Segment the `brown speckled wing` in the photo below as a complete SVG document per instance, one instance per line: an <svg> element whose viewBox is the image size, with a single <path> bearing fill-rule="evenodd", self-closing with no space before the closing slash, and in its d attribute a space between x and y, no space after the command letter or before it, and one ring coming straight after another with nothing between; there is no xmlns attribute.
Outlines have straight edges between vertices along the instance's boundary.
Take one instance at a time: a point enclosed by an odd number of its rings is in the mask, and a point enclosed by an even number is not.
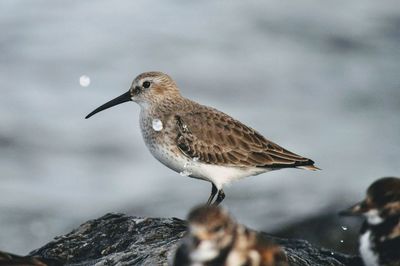
<svg viewBox="0 0 400 266"><path fill-rule="evenodd" d="M296 167L304 167L314 171L313 161L293 153L266 139L257 132L238 121L223 113L211 108L200 106L198 109L190 112L182 112L175 115L177 133L176 140L177 145L182 153L191 158L196 158L200 161L205 163L228 166L251 167L279 168Z"/></svg>

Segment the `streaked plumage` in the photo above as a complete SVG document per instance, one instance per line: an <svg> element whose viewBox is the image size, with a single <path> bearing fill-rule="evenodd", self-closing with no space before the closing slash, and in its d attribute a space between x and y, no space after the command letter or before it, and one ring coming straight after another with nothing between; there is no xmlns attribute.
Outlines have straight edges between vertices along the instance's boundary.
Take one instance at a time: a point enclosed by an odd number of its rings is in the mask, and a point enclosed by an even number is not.
<svg viewBox="0 0 400 266"><path fill-rule="evenodd" d="M206 180L212 182L212 192L208 201L210 203L218 191L215 203L220 203L224 197L223 186L227 183L245 177L283 168L304 168L310 170L318 169L312 160L293 153L266 139L253 129L236 120L228 115L213 108L199 104L181 96L178 88L173 80L167 75L160 72L148 72L139 75L133 82L129 91L115 99L101 106L88 115L87 118L98 112L126 101L136 101L141 107L140 124L143 137L148 148L155 157L169 168L195 178ZM154 128L154 121L156 121L157 129Z"/></svg>
<svg viewBox="0 0 400 266"><path fill-rule="evenodd" d="M198 104L189 100L185 100L186 107L180 110L176 110L175 118L177 126L176 128L177 134L176 144L184 155L191 158L197 157L199 161L204 163L224 166L245 167L263 167L272 169L279 168L303 166L311 166L314 162L308 159L295 154L266 139L256 131L227 115L215 109Z"/></svg>
<svg viewBox="0 0 400 266"><path fill-rule="evenodd" d="M400 266L400 178L392 177L386 177L376 181L368 188L366 198L361 202L340 213L343 215L357 215L364 216L366 220L363 224L360 233L360 245L359 250L362 258L366 266Z"/></svg>
<svg viewBox="0 0 400 266"><path fill-rule="evenodd" d="M283 250L280 246L269 241L259 235L254 231L248 229L242 225L236 223L225 210L215 206L201 206L193 210L188 216L189 226L188 234L177 250L174 261L174 266L245 266L284 266L288 265L286 256Z"/></svg>

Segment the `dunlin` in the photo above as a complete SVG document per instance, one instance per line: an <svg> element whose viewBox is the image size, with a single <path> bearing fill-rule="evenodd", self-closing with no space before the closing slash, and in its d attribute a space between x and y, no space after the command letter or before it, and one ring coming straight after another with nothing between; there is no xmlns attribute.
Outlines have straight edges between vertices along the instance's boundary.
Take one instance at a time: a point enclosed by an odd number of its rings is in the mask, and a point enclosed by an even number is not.
<svg viewBox="0 0 400 266"><path fill-rule="evenodd" d="M219 204L225 197L223 186L232 181L274 170L285 168L302 168L310 170L318 169L312 160L293 153L266 139L258 132L226 114L213 108L202 105L181 96L180 92L175 82L166 74L159 72L147 72L141 74L134 79L129 91L97 108L85 117L88 118L101 111L124 102L133 101L139 104L141 108L140 117L140 126L145 143L153 156L166 166L186 176L205 180L212 183L212 191L207 203L211 204L216 194L215 204Z"/></svg>
<svg viewBox="0 0 400 266"><path fill-rule="evenodd" d="M362 226L360 233L360 243L359 250L362 258L366 266L400 266L400 178L390 177L386 177L376 181L367 189L367 198L339 214L348 215L364 216L366 219Z"/></svg>
<svg viewBox="0 0 400 266"><path fill-rule="evenodd" d="M188 234L176 251L174 262L174 266L209 266L213 265L224 266L239 266L243 265L256 266L284 266L288 265L286 255L281 247L255 232L238 223L229 215L227 211L217 206L212 205L210 206L203 206L195 208L188 216L189 226Z"/></svg>

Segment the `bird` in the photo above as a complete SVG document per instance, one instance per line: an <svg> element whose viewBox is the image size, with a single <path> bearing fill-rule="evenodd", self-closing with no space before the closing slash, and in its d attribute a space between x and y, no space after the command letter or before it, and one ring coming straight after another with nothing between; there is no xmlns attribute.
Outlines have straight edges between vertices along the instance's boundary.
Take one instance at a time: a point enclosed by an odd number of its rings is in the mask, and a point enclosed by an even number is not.
<svg viewBox="0 0 400 266"><path fill-rule="evenodd" d="M132 101L140 105L140 127L145 144L153 156L166 166L182 175L211 182L211 192L206 204L220 204L225 197L223 186L241 178L256 175L273 170L285 168L301 168L309 170L318 170L313 160L298 155L268 140L255 130L226 114L214 108L203 105L182 96L176 83L170 76L161 72L152 71L140 74L133 81L128 91L121 95L97 108L85 117L87 119L99 112L122 103Z"/></svg>
<svg viewBox="0 0 400 266"><path fill-rule="evenodd" d="M2 251L0 251L0 266L60 266L64 265L64 263L58 260L54 259L44 258L37 256L21 256Z"/></svg>
<svg viewBox="0 0 400 266"><path fill-rule="evenodd" d="M255 266L284 266L288 265L286 255L281 246L270 241L255 232L236 222L229 214L227 210L216 205L202 205L194 208L189 214L188 217L189 226L187 235L177 249L175 253L173 266L210 266L214 265L225 266L238 266L242 265Z"/></svg>
<svg viewBox="0 0 400 266"><path fill-rule="evenodd" d="M339 215L352 216L362 216L366 219L361 227L359 241L359 251L363 261L366 266L400 266L400 178L394 177L385 177L377 180L368 187L365 199L351 207L340 212Z"/></svg>

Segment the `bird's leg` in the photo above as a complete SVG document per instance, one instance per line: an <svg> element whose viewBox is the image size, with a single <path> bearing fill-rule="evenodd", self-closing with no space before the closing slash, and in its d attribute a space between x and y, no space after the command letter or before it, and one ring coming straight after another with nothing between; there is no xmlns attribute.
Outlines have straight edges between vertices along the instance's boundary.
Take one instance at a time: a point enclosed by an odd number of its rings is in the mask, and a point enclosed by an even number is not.
<svg viewBox="0 0 400 266"><path fill-rule="evenodd" d="M223 190L221 188L218 192L218 193L217 197L213 204L217 206L218 205L224 200L225 196L225 194Z"/></svg>
<svg viewBox="0 0 400 266"><path fill-rule="evenodd" d="M208 199L206 204L209 205L210 205L213 199L218 191L217 187L212 183L212 188L211 193Z"/></svg>

